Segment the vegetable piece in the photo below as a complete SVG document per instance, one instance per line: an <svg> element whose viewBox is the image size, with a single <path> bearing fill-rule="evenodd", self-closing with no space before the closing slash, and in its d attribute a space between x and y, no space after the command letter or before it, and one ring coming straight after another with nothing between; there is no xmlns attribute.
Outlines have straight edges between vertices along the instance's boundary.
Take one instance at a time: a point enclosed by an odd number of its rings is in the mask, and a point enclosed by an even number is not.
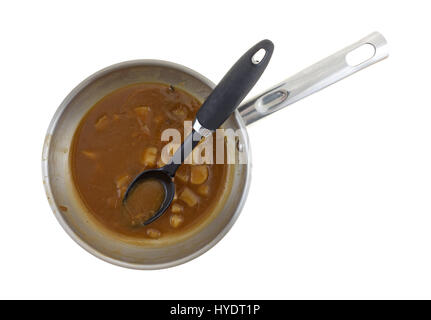
<svg viewBox="0 0 431 320"><path fill-rule="evenodd" d="M149 147L142 153L140 162L141 162L142 165L147 166L155 166L156 162L157 154L157 148L153 147Z"/></svg>
<svg viewBox="0 0 431 320"><path fill-rule="evenodd" d="M190 189L186 187L183 191L179 197L179 199L185 202L188 206L193 207L198 203L199 199L199 197Z"/></svg>
<svg viewBox="0 0 431 320"><path fill-rule="evenodd" d="M179 167L175 175L175 179L176 178L185 183L189 181L189 167L184 165L183 165Z"/></svg>
<svg viewBox="0 0 431 320"><path fill-rule="evenodd" d="M146 232L147 236L149 236L151 238L156 239L160 237L161 236L161 232L158 230L154 228L148 228Z"/></svg>
<svg viewBox="0 0 431 320"><path fill-rule="evenodd" d="M109 123L109 117L108 119L107 115L103 115L97 120L94 126L95 126L96 130L102 130L106 128Z"/></svg>
<svg viewBox="0 0 431 320"><path fill-rule="evenodd" d="M131 181L131 179L129 175L126 175L122 176L117 179L116 179L115 183L117 190L117 197L121 199L124 195L127 189L128 185Z"/></svg>
<svg viewBox="0 0 431 320"><path fill-rule="evenodd" d="M130 177L129 175L125 175L123 176L122 176L117 179L116 180L116 187L119 188L123 187L128 185L130 181Z"/></svg>
<svg viewBox="0 0 431 320"><path fill-rule="evenodd" d="M183 208L184 210L183 206L177 203L175 203L173 204L171 209L172 213L179 213L183 212Z"/></svg>
<svg viewBox="0 0 431 320"><path fill-rule="evenodd" d="M200 185L197 190L198 193L203 196L208 196L209 194L209 186L207 185Z"/></svg>
<svg viewBox="0 0 431 320"><path fill-rule="evenodd" d="M182 215L176 214L172 214L170 218L170 225L175 228L179 227L183 222L184 221L184 217Z"/></svg>
<svg viewBox="0 0 431 320"><path fill-rule="evenodd" d="M191 167L191 178L190 180L192 184L201 184L205 182L207 180L208 176L208 167L205 165L194 165L192 166Z"/></svg>

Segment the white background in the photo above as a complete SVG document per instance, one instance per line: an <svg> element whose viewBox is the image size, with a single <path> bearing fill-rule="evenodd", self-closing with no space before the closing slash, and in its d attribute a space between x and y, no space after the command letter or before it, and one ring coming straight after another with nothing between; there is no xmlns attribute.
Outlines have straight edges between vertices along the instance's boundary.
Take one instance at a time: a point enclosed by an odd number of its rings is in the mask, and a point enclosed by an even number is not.
<svg viewBox="0 0 431 320"><path fill-rule="evenodd" d="M430 22L428 1L232 1L165 1L154 1L12 1L0 3L1 146L0 297L5 298L290 298L431 298L431 185ZM253 180L247 203L237 223L223 240L203 256L176 268L154 271L135 271L113 266L94 257L79 247L62 229L51 212L43 190L40 159L45 132L57 107L70 90L90 74L113 63L138 58L153 58L173 61L188 66L217 82L240 55L257 41L267 37L275 43L275 51L269 67L250 95L255 95L298 71L376 30L384 34L390 45L391 57L248 127L253 154Z"/></svg>

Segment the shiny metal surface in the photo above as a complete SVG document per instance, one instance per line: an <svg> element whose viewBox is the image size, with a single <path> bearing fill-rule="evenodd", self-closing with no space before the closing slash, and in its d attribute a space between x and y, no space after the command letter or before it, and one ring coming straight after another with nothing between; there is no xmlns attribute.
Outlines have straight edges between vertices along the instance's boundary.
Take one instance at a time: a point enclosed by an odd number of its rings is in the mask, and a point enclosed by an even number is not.
<svg viewBox="0 0 431 320"><path fill-rule="evenodd" d="M388 52L387 43L384 37L378 32L374 32L355 43L326 58L307 68L241 105L238 110L247 125L283 108L334 83L371 65L384 59L388 56ZM371 44L374 48L374 55L370 58L357 65L352 66L347 63L346 56L365 44Z"/></svg>
<svg viewBox="0 0 431 320"><path fill-rule="evenodd" d="M202 125L197 118L196 118L193 124L192 129L198 133L203 138L205 138L209 136L213 133L213 131L203 126Z"/></svg>
<svg viewBox="0 0 431 320"><path fill-rule="evenodd" d="M192 70L177 64L155 60L138 60L120 63L106 68L92 75L76 87L64 100L54 115L47 132L43 149L42 162L43 180L48 200L56 217L69 236L90 253L108 262L124 267L139 269L157 269L171 267L188 261L200 255L219 242L232 226L239 215L246 199L250 183L250 155L248 138L244 123L236 111L222 127L238 130L248 158L247 164L231 165L229 171L229 183L220 202L210 217L196 229L178 238L168 238L154 241L131 239L112 233L95 220L82 202L74 186L70 170L69 155L73 135L80 121L87 111L99 100L111 91L133 83L144 82L160 82L170 84L185 90L203 102L215 86L211 81Z"/></svg>

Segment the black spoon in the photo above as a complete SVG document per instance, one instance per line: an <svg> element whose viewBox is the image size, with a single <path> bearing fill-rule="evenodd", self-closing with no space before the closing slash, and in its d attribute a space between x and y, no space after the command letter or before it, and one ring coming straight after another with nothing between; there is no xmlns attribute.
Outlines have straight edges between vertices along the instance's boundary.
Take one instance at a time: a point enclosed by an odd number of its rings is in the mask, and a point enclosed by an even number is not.
<svg viewBox="0 0 431 320"><path fill-rule="evenodd" d="M160 168L147 170L139 174L129 185L124 195L123 204L125 204L127 200L131 190L146 179L156 179L162 184L164 191L164 198L157 212L142 224L147 225L159 218L165 212L172 202L175 192L175 186L172 180L178 168L197 145L201 139L208 136L223 124L234 111L258 80L267 66L272 54L274 47L273 43L269 40L262 40L246 52L232 67L220 82L214 89L198 111L195 119L193 125L192 133L186 138L180 148L177 150L168 164Z"/></svg>

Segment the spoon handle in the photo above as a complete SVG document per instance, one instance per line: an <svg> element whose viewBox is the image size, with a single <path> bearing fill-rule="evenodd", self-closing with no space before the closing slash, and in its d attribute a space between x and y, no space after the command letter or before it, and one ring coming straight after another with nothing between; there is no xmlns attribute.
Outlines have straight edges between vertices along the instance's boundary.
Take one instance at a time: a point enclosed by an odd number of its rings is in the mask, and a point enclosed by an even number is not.
<svg viewBox="0 0 431 320"><path fill-rule="evenodd" d="M205 101L197 113L196 120L203 128L213 131L220 127L234 111L240 103L246 96L258 80L267 66L273 52L274 46L270 40L262 40L250 49L236 62L219 83Z"/></svg>
<svg viewBox="0 0 431 320"><path fill-rule="evenodd" d="M186 138L181 146L175 153L168 164L162 169L173 177L178 168L197 145L201 139L209 135L223 124L226 120L235 110L239 104L245 97L261 76L268 64L273 52L274 46L270 40L262 40L250 49L236 62L211 93L198 111L193 126L192 133Z"/></svg>
<svg viewBox="0 0 431 320"><path fill-rule="evenodd" d="M191 153L193 149L197 146L200 141L202 137L201 136L197 137L200 139L192 139L195 135L195 131L194 131L186 137L184 141L181 145L179 149L175 152L171 159L169 163L164 166L163 169L166 172L172 177L174 177L177 170L180 166Z"/></svg>

